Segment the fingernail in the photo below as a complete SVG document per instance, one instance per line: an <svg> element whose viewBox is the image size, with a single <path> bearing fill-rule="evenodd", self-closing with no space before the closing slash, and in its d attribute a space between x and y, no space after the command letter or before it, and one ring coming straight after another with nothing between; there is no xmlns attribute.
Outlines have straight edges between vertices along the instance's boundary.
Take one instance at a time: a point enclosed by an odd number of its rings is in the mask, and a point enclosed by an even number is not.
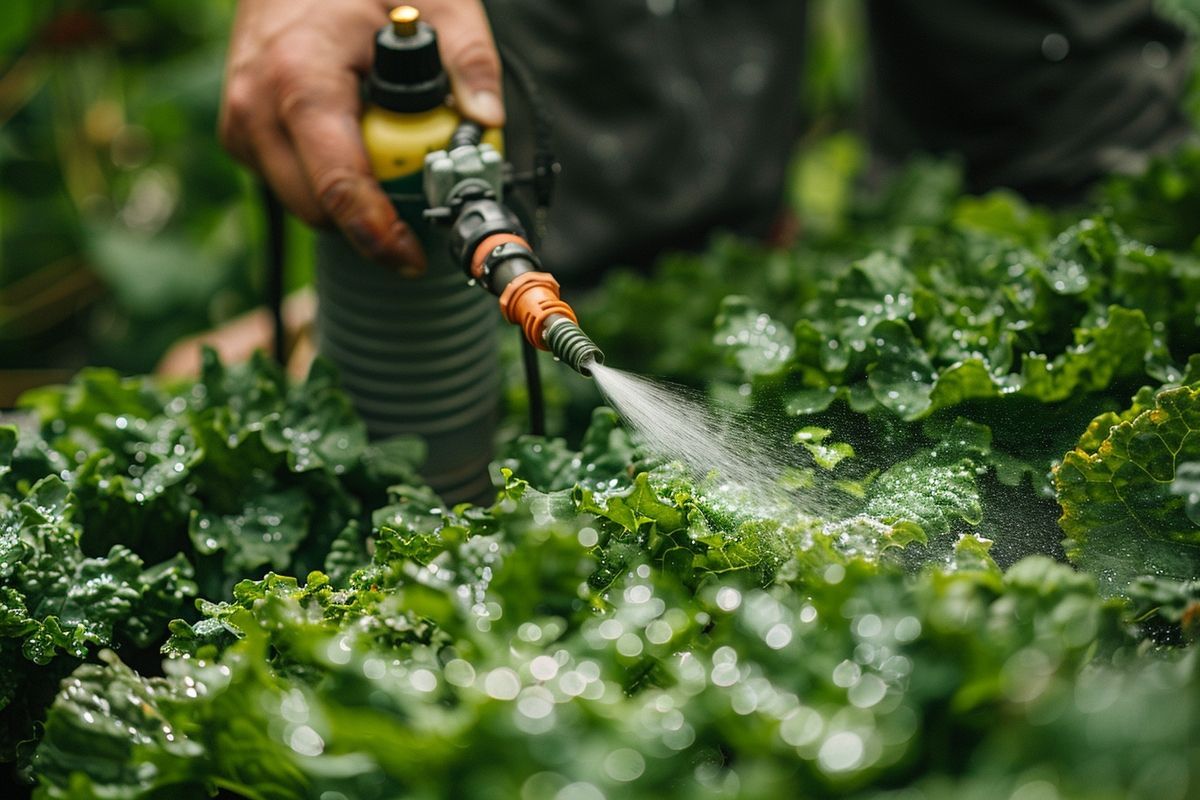
<svg viewBox="0 0 1200 800"><path fill-rule="evenodd" d="M386 265L396 270L403 278L418 278L424 273L426 264L423 250L410 229L401 222L395 222L389 231L386 243L380 260Z"/></svg>
<svg viewBox="0 0 1200 800"><path fill-rule="evenodd" d="M360 220L355 220L343 225L343 231L354 247L363 255L370 258L379 245L377 239L369 227Z"/></svg>
<svg viewBox="0 0 1200 800"><path fill-rule="evenodd" d="M488 125L497 126L503 124L504 118L504 108L500 97L492 91L486 90L474 93L470 99L469 115L475 118L480 122Z"/></svg>

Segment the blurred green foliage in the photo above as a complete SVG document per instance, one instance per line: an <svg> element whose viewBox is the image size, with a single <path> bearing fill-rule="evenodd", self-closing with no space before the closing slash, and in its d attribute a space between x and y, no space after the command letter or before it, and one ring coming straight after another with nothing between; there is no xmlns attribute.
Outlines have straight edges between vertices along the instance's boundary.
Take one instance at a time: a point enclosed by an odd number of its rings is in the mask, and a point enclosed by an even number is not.
<svg viewBox="0 0 1200 800"><path fill-rule="evenodd" d="M215 132L225 42L234 4L232 0L192 3L168 0L43 3L36 0L7 0L0 43L0 267L0 363L7 367L77 366L96 362L128 371L147 371L174 338L227 320L256 302L259 269L256 256L260 225L254 185L218 147Z"/></svg>

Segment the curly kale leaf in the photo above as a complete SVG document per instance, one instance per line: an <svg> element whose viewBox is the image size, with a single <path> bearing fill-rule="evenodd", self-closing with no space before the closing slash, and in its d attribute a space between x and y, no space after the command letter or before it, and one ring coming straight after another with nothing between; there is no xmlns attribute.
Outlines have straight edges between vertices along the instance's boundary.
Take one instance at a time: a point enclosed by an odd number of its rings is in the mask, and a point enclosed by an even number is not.
<svg viewBox="0 0 1200 800"><path fill-rule="evenodd" d="M640 454L629 431L619 424L619 417L612 409L601 406L592 411L590 424L583 435L578 451L571 449L563 439L532 436L522 436L506 448L502 464L539 491L553 492L581 486L598 490L607 490L628 485L630 465L638 462Z"/></svg>
<svg viewBox="0 0 1200 800"><path fill-rule="evenodd" d="M260 354L246 364L227 368L208 350L199 382L170 393L146 379L125 379L108 370L85 370L69 386L37 390L22 400L42 417L45 442L66 462L69 485L77 498L84 551L97 557L120 543L151 563L183 554L195 564L204 595L222 595L241 578L260 575L264 569L304 572L323 567L336 539L355 521L366 522L361 503L382 504L386 485L416 481L415 464L424 453L408 439L368 445L364 426L337 385L330 366L318 361L304 382L291 386L278 366Z"/></svg>
<svg viewBox="0 0 1200 800"><path fill-rule="evenodd" d="M172 784L180 793L218 786L254 796L300 798L331 792L366 798L424 795L483 798L503 787L590 781L600 792L638 798L695 796L708 776L696 773L696 747L755 765L756 784L773 796L788 791L828 797L871 783L904 783L918 761L952 779L960 770L935 766L944 741L913 734L939 726L971 760L1000 751L1020 764L1055 764L1071 781L1087 778L1077 759L1064 757L1086 724L1129 730L1127 708L1097 709L1062 726L1055 739L1021 744L1048 724L1078 681L1087 701L1125 676L1114 669L1097 688L1086 673L1123 640L1116 607L1099 599L1091 580L1045 558L1023 561L1004 575L985 559L912 576L857 560L812 561L791 584L760 588L713 576L694 593L684 590L670 572L640 559L600 612L586 610L570 623L531 604L524 576L540 575L548 556L569 584L574 562L557 558L559 548L583 548L574 535L543 524L544 548L509 548L484 599L499 608L460 628L455 605L441 605L433 622L458 633L429 647L361 636L361 618L332 619L311 605L325 589L292 603L307 590L282 580L273 587L254 585L241 601L245 636L221 653L169 662L165 681L139 679L119 664L81 670L56 701L38 757L43 791L53 797L118 785L131 795ZM876 747L879 757L834 762L819 756L829 740ZM1146 748L1115 763L1120 782L1129 780ZM560 748L596 748L604 758L562 760ZM1142 700L1160 709L1180 684L1171 682ZM304 662L302 670L273 644L291 638ZM375 603L414 592L411 584L372 593ZM1194 728L1186 715L1163 721L1174 736ZM85 750L88 714L96 723L98 743ZM1120 754L1134 730L1105 751ZM623 764L653 766L638 776Z"/></svg>
<svg viewBox="0 0 1200 800"><path fill-rule="evenodd" d="M244 797L295 797L305 786L300 774L266 734L267 713L260 703L286 701L264 669L252 662L263 657L260 646L239 662L248 668L232 670L233 660L221 666L192 661L167 664L166 678L143 678L109 652L101 652L102 664L84 664L64 683L46 722L44 738L33 760L42 796L56 798L94 797L133 798L164 795L209 796L220 790Z"/></svg>
<svg viewBox="0 0 1200 800"><path fill-rule="evenodd" d="M1062 509L1060 524L1067 537L1067 553L1076 564L1094 573L1109 591L1123 591L1134 577L1148 575L1187 580L1200 575L1200 525L1188 515L1187 495L1174 491L1181 467L1200 458L1200 388L1185 386L1158 392L1152 404L1127 420L1108 415L1087 431L1077 449L1067 453L1055 473L1055 486ZM1109 424L1107 434L1101 439L1097 427Z"/></svg>
<svg viewBox="0 0 1200 800"><path fill-rule="evenodd" d="M25 497L0 514L0 661L4 674L0 708L0 759L13 760L22 742L30 739L57 682L79 662L103 647L127 646L145 647L160 638L166 622L183 611L185 601L196 593L191 566L181 556L147 569L141 559L128 548L116 544L103 556L88 557L80 548L77 500L60 478L51 475L38 482Z"/></svg>
<svg viewBox="0 0 1200 800"><path fill-rule="evenodd" d="M124 378L109 370L85 370L68 386L36 390L22 400L42 417L41 437L17 437L11 428L0 428L0 546L0 713L0 759L12 760L20 742L30 739L59 678L103 647L143 649L161 645L170 622L188 613L188 600L197 594L220 597L245 577L259 578L266 568L302 572L330 565L341 584L369 560L360 534L368 520L361 503L381 504L386 484L416 480L414 467L422 452L407 439L368 446L364 428L326 366L318 364L304 383L290 386L282 372L263 357L226 369L208 352L200 382L170 391L145 378Z"/></svg>

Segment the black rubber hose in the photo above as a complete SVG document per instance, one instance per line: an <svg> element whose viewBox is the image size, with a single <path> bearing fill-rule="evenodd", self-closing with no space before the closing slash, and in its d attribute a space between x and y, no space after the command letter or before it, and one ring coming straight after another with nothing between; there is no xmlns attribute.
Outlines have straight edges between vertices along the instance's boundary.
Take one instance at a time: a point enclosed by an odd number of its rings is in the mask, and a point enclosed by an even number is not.
<svg viewBox="0 0 1200 800"><path fill-rule="evenodd" d="M283 308L286 264L285 219L283 206L268 186L262 182L260 191L265 217L265 262L264 291L266 303L271 312L273 325L273 339L272 354L280 365L286 365L287 353L283 315Z"/></svg>
<svg viewBox="0 0 1200 800"><path fill-rule="evenodd" d="M545 436L545 411L543 390L540 378L540 370L538 360L538 351L527 341L522 332L518 330L518 335L522 344L522 353L526 377L529 408L529 417L530 433L537 436Z"/></svg>
<svg viewBox="0 0 1200 800"><path fill-rule="evenodd" d="M543 208L549 205L556 176L557 162L553 154L553 124L532 72L527 65L513 50L502 43L497 43L504 71L511 75L528 102L533 124L532 129L534 143L533 186L537 205Z"/></svg>
<svg viewBox="0 0 1200 800"><path fill-rule="evenodd" d="M518 56L502 43L498 43L504 71L514 78L516 84L527 100L532 117L532 130L534 139L533 190L535 205L543 209L550 203L551 189L555 176L554 166L556 162L552 152L552 124L532 73ZM545 435L545 416L544 393L539 371L538 352L519 332L521 336L530 416L530 431L535 435ZM534 224L531 231L536 246L540 225ZM511 202L515 198L510 197L506 202Z"/></svg>

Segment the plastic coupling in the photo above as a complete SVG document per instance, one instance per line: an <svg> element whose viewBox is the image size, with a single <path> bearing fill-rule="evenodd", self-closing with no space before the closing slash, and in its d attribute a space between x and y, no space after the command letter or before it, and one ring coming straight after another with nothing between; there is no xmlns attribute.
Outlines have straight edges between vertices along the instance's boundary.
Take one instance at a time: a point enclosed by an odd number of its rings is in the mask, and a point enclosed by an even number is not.
<svg viewBox="0 0 1200 800"><path fill-rule="evenodd" d="M581 329L573 317L555 316L547 321L544 336L546 347L559 359L584 376L592 377L591 365L604 363L604 354Z"/></svg>
<svg viewBox="0 0 1200 800"><path fill-rule="evenodd" d="M551 274L539 271L520 273L508 283L499 297L500 310L507 321L520 327L529 343L542 350L549 349L544 340L546 322L553 316L560 316L578 323L572 308L560 298L559 285Z"/></svg>

